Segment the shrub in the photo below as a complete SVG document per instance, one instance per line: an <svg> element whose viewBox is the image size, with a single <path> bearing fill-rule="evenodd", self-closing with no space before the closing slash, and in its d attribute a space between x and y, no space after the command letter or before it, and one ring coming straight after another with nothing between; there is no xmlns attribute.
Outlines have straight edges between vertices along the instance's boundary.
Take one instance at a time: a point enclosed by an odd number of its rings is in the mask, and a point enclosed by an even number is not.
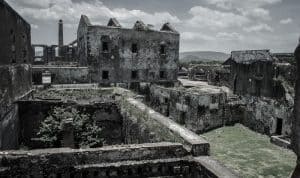
<svg viewBox="0 0 300 178"><path fill-rule="evenodd" d="M38 139L44 143L48 147L60 147L61 145L60 140L61 142L63 129L63 123L68 119L72 117L73 121L72 125L74 129L74 139L76 146L81 148L86 147L99 147L103 145L103 138L101 138L101 129L96 123L93 118L91 118L88 114L80 113L77 109L70 107L56 107L50 111L49 115L41 124L38 134Z"/></svg>

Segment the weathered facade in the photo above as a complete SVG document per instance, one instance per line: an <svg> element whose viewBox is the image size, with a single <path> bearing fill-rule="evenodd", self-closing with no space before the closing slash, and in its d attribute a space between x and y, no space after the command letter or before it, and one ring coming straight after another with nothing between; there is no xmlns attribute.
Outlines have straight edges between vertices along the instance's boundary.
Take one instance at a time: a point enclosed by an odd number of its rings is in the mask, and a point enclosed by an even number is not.
<svg viewBox="0 0 300 178"><path fill-rule="evenodd" d="M33 55L33 65L50 65L62 65L66 63L70 63L71 62L76 63L78 62L77 53L77 46L69 45L65 45L60 47L57 45L52 45L50 46L42 44L34 44L32 45Z"/></svg>
<svg viewBox="0 0 300 178"><path fill-rule="evenodd" d="M232 82L231 86L235 94L241 95L248 94L255 96L260 96L273 97L273 68L272 63L273 65L273 59L269 50L250 50L248 51L233 51L230 58L234 61L231 67L231 74Z"/></svg>
<svg viewBox="0 0 300 178"><path fill-rule="evenodd" d="M85 65L90 66L92 82L105 83L121 83L144 82L175 82L177 79L177 66L179 54L179 36L178 32L174 30L169 23L163 25L161 31L155 31L151 29L142 22L141 21L137 21L133 29L122 28L118 22L114 19L110 20L107 26L92 25L87 17L83 15L80 21L77 34L79 61L81 65Z"/></svg>
<svg viewBox="0 0 300 178"><path fill-rule="evenodd" d="M237 122L233 116L228 119L225 115L225 107L227 99L227 95L221 88L210 86L197 87L193 87L188 89L184 88L166 88L161 86L153 85L150 89L150 105L157 110L165 115L169 117L178 123L197 133L202 133L209 130L220 127L224 126L226 124Z"/></svg>
<svg viewBox="0 0 300 178"><path fill-rule="evenodd" d="M48 71L51 75L51 84L67 84L86 83L90 83L91 79L90 80L89 69L88 67L79 67L75 65L66 65L58 66L48 65L44 66L40 65L36 65L32 67L32 80L34 85L38 85L43 84L42 77L44 72Z"/></svg>
<svg viewBox="0 0 300 178"><path fill-rule="evenodd" d="M0 75L1 73L0 82L0 149L7 149L16 148L18 144L18 140L15 132L18 128L18 106L14 102L23 97L31 90L31 65L30 65L32 57L31 48L31 29L29 24L3 0L0 0L0 20L3 24L0 27Z"/></svg>
<svg viewBox="0 0 300 178"><path fill-rule="evenodd" d="M225 66L230 68L230 88L234 91L232 92L240 97L235 104L233 104L243 109L244 115L239 122L257 132L269 135L282 135L287 138L288 142L291 134L292 108L294 104L293 98L295 94L294 90L296 67L292 61L293 55L282 53L271 54L269 50L250 50L246 51L233 51L230 58L224 63Z"/></svg>

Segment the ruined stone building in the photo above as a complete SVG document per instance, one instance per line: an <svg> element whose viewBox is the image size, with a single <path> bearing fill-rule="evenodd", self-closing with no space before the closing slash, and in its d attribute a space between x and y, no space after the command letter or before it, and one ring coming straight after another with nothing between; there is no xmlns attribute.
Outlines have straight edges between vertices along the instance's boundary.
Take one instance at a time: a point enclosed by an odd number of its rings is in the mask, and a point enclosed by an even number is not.
<svg viewBox="0 0 300 178"><path fill-rule="evenodd" d="M289 145L282 145L283 140L290 141L291 127L296 69L291 54L281 53L272 54L269 50L232 51L230 58L222 65L195 65L181 70L181 78L177 79L180 35L168 22L158 31L138 20L131 28L125 28L114 18L110 19L107 25L92 25L87 16L82 15L78 26L77 39L65 46L63 36L63 20L58 21L58 43L54 45L35 44L31 46L30 37L30 25L5 2L0 0L0 19L8 25L0 27L0 39L2 47L0 49L0 133L0 177L80 177L119 177L136 178L140 177L237 178L236 174L211 157L211 145L200 134L228 125L239 123L257 132L272 136L273 141L282 146L289 147ZM46 138L41 136L43 125L51 135L54 131L59 133ZM137 91L129 90L127 83L140 86ZM46 75L51 79L49 83L43 83ZM84 124L77 124L86 122L93 123L92 127ZM62 109L64 113L56 115L57 110ZM81 144L84 139L90 143ZM50 124L53 120L54 126Z"/></svg>
<svg viewBox="0 0 300 178"><path fill-rule="evenodd" d="M214 85L225 86L229 86L230 76L230 70L223 65L215 64L196 64L198 65L193 64L189 67L188 78L191 80L200 81L204 81L208 82L208 84Z"/></svg>
<svg viewBox="0 0 300 178"><path fill-rule="evenodd" d="M240 102L245 110L245 117L240 121L246 126L258 132L270 135L283 135L289 137L291 132L292 109L294 104L293 99L295 92L294 93L295 77L295 67L294 63L291 63L293 55L283 54L273 54L268 50L249 50L247 51L233 51L230 58L226 62L230 67L230 87L235 95L240 96Z"/></svg>
<svg viewBox="0 0 300 178"><path fill-rule="evenodd" d="M15 102L26 95L31 89L31 66L30 64L32 59L31 48L31 29L29 24L13 9L4 1L0 0L0 20L4 25L0 25L0 46L1 44L0 53L0 75L1 73L0 82L0 149L12 149L17 147L18 143L17 134L13 134L18 130L18 106Z"/></svg>
<svg viewBox="0 0 300 178"><path fill-rule="evenodd" d="M65 45L64 42L63 29L63 20L59 20L58 25L58 43L54 45L38 44L34 44L32 45L33 55L33 64L36 65L62 65L65 63L69 64L68 63L72 62L74 63L78 62L76 40L70 43Z"/></svg>
<svg viewBox="0 0 300 178"><path fill-rule="evenodd" d="M231 74L233 90L235 94L241 94L239 95L249 94L255 96L265 96L269 97L273 96L273 85L272 81L273 75L273 59L270 52L267 50L250 50L248 51L233 51L230 58L233 62L231 66Z"/></svg>
<svg viewBox="0 0 300 178"><path fill-rule="evenodd" d="M167 88L162 86L152 85L150 89L150 105L158 111L168 117L180 124L186 127L196 133L203 133L213 129L221 127L227 124L236 123L238 122L238 119L232 115L230 117L226 117L226 108L227 96L226 92L219 87L196 86Z"/></svg>
<svg viewBox="0 0 300 178"><path fill-rule="evenodd" d="M209 156L210 146L203 138L165 116L155 111L144 103L144 97L125 89L117 87L109 88L99 88L96 84L76 85L64 85L46 89L38 85L34 86L35 90L31 91L31 59L38 57L31 54L30 33L30 25L24 21L6 2L0 0L0 19L10 25L0 27L1 33L0 39L7 48L1 48L0 55L0 71L2 75L0 82L0 177L83 177L126 177L130 178L147 177L166 177L217 178L225 177L238 178L236 174ZM177 80L177 68L179 41L179 35L169 24L165 24L160 31L153 31L141 22L136 23L134 29L122 29L115 19L111 19L107 26L91 26L86 19L83 15L78 32L84 36L79 36L79 50L86 49L86 53L82 53L81 62L87 66L76 67L64 64L61 66L50 64L48 60L44 65L34 66L34 70L48 71L58 83L71 83L82 77L71 74L65 75L70 71L88 71L81 75L85 77L92 75L92 82L173 82ZM57 126L62 129L62 133L49 139L55 139L55 144L49 144L39 137L43 124L56 120L51 113L56 108L66 108L71 111L78 110L73 119L69 117ZM78 135L74 134L76 129L93 129L89 132L97 136L101 144L87 147L78 143L75 138L90 137L84 134ZM80 128L73 123L83 114L85 118L81 118L80 122L91 122L94 126L87 128L85 124ZM53 55L53 49L43 46L44 54ZM63 41L60 37L58 46L62 49ZM101 128L101 134L95 131L95 127ZM48 131L53 131L54 129L47 127ZM45 58L45 55L39 56Z"/></svg>
<svg viewBox="0 0 300 178"><path fill-rule="evenodd" d="M63 21L59 19L58 26L58 44L53 45L39 44L32 44L33 56L33 68L32 76L34 85L41 84L43 83L42 79L43 73L48 72L51 76L51 83L56 84L61 84L84 83L89 83L89 70L87 67L83 67L78 65L77 43L77 39L66 45L64 44L63 33Z"/></svg>
<svg viewBox="0 0 300 178"><path fill-rule="evenodd" d="M83 15L81 18L78 29L77 39L78 43L78 51L80 64L86 66L90 67L91 82L104 83L121 83L144 82L175 82L177 79L177 66L179 54L179 33L168 23L164 24L160 31L155 31L141 21L137 21L132 29L124 28L120 25L116 19L110 19L107 26L96 25L92 25L88 17Z"/></svg>

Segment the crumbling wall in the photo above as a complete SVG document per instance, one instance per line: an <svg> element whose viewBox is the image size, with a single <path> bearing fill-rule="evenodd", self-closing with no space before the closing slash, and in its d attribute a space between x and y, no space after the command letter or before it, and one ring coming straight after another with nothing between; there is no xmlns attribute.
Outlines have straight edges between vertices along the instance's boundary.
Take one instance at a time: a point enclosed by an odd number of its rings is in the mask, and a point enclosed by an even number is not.
<svg viewBox="0 0 300 178"><path fill-rule="evenodd" d="M19 124L17 104L15 102L19 99L27 95L31 88L31 69L29 65L25 64L19 64L21 65L8 66L8 65L4 66L0 66L0 99L0 140L1 144L0 145L0 149L15 149L19 147L18 140L18 132Z"/></svg>
<svg viewBox="0 0 300 178"><path fill-rule="evenodd" d="M0 177L6 177L11 176L16 177L20 176L33 177L64 177L68 178L75 177L82 177L86 178L95 177L126 177L130 178L145 177L176 177L199 178L205 177L214 178L224 178L222 177L238 178L238 176L218 162L207 156L193 157L189 156L182 144L165 142L163 143L158 143L134 145L112 146L93 149L86 149L76 150L67 148L24 151L12 151L0 153Z"/></svg>
<svg viewBox="0 0 300 178"><path fill-rule="evenodd" d="M195 89L191 90L183 88L167 88L155 85L152 85L150 89L150 105L161 113L167 116L171 119L193 131L197 133L201 133L224 125L230 121L226 119L225 111L226 93L221 91L215 92L208 92Z"/></svg>
<svg viewBox="0 0 300 178"><path fill-rule="evenodd" d="M14 149L18 149L19 147L19 141L18 137L19 127L18 106L19 105L14 104L12 105L10 105L7 111L0 121L0 149L3 150Z"/></svg>
<svg viewBox="0 0 300 178"><path fill-rule="evenodd" d="M243 96L242 101L245 105L245 116L241 119L241 123L246 126L257 132L268 135L281 135L290 136L291 132L292 119L293 111L293 103L289 103L283 100L275 100L268 98L260 97Z"/></svg>
<svg viewBox="0 0 300 178"><path fill-rule="evenodd" d="M92 149L70 149L66 148L56 149L49 149L26 151L12 151L6 154L2 152L0 155L1 163L0 168L1 166L0 176L5 177L8 175L12 176L25 175L31 175L36 177L42 175L50 176L53 175L63 174L63 177L69 177L78 171L79 166L91 167L96 164L100 165L101 164L105 165L106 164L116 163L120 165L125 163L127 161L142 161L147 162L147 160L172 159L181 159L188 154L187 153L183 146L177 143L157 143L153 144L136 145L114 146ZM112 165L112 168L106 168L106 170L110 172L114 170ZM82 176L86 178L91 176Z"/></svg>
<svg viewBox="0 0 300 178"><path fill-rule="evenodd" d="M189 150L192 154L196 156L203 155L207 155L209 151L209 144L202 138L196 134L185 128L173 121L150 108L141 102L133 98L126 98L122 100L121 107L121 112L124 118L124 124L126 136L125 142L132 143L136 142L139 143L143 141L152 142L164 141L175 142L183 143Z"/></svg>
<svg viewBox="0 0 300 178"><path fill-rule="evenodd" d="M226 68L226 67L222 65L206 64L200 64L196 65L193 65L189 67L188 76L190 80L206 81L211 85L226 86L230 86L230 70Z"/></svg>
<svg viewBox="0 0 300 178"><path fill-rule="evenodd" d="M84 83L89 83L90 81L89 69L88 67L84 67L60 66L33 66L32 71L33 83L37 85L38 84L42 84L42 73L48 70L51 74L51 79L52 84L65 84Z"/></svg>
<svg viewBox="0 0 300 178"><path fill-rule="evenodd" d="M240 95L244 95L248 94L254 96L259 96L272 97L273 95L273 77L274 73L273 69L272 62L266 62L259 61L248 64L238 63L234 63L231 67L231 87L235 94Z"/></svg>
<svg viewBox="0 0 300 178"><path fill-rule="evenodd" d="M32 47L33 56L33 60L32 64L35 65L40 65L57 64L72 63L70 62L77 63L78 61L77 46L67 45L62 46L60 47L57 45L53 45L49 46L45 44L33 44Z"/></svg>
<svg viewBox="0 0 300 178"><path fill-rule="evenodd" d="M0 28L0 92L0 149L13 149L18 148L18 139L17 134L19 122L18 121L18 112L17 114L18 107L14 102L23 97L31 90L31 67L30 65L32 56L31 49L31 40L30 25L15 11L4 1L0 0L0 20L2 24Z"/></svg>
<svg viewBox="0 0 300 178"><path fill-rule="evenodd" d="M30 29L31 31L30 25L13 9L4 1L2 0L0 2L0 21L2 24L0 28L0 47L1 45L0 52L0 65L5 65L25 63L31 63L32 56L31 45L31 34Z"/></svg>
<svg viewBox="0 0 300 178"><path fill-rule="evenodd" d="M78 31L78 50L80 54L80 60L82 65L88 64L91 69L91 76L92 82L107 83L113 83L148 82L173 82L177 80L177 66L179 55L179 34L172 32L166 32L150 30L141 30L120 28L104 26L97 26L87 25L82 16ZM161 46L164 46L164 51L162 54L160 51Z"/></svg>

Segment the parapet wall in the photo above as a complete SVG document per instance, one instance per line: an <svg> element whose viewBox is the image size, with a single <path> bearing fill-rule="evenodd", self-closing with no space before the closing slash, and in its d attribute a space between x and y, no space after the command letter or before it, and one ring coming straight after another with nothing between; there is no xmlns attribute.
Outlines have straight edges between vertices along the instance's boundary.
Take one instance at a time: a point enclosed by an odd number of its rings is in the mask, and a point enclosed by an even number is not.
<svg viewBox="0 0 300 178"><path fill-rule="evenodd" d="M161 159L180 158L187 156L187 153L181 144L173 143L156 143L154 144L133 145L115 146L110 146L93 149L71 149L67 148L53 149L49 149L26 151L14 151L0 152L1 166L0 177L10 175L10 176L25 175L31 175L35 176L57 174L62 174L68 172L68 174L74 173L74 167L77 166L114 163L124 161L132 161Z"/></svg>
<svg viewBox="0 0 300 178"><path fill-rule="evenodd" d="M0 177L15 176L26 176L35 178L40 177L64 177L68 178L75 177L83 178L98 177L125 177L129 178L146 177L163 177L161 176L174 177L200 178L204 177L211 178L222 178L226 177L235 178L239 178L235 174L218 162L206 156L202 157L190 157L182 145L177 143L160 142L162 143L154 143L135 145L111 146L101 148L76 150L67 148L55 149L34 150L30 151L16 151L0 152Z"/></svg>
<svg viewBox="0 0 300 178"><path fill-rule="evenodd" d="M155 111L147 106L141 102L133 98L125 98L121 104L121 112L127 125L134 125L138 127L139 132L134 134L129 134L135 137L127 140L129 143L133 140L137 140L139 142L144 138L140 136L145 135L153 141L163 141L178 142L184 144L185 148L194 156L205 155L209 155L209 143L199 136L187 129L179 125L175 122Z"/></svg>

